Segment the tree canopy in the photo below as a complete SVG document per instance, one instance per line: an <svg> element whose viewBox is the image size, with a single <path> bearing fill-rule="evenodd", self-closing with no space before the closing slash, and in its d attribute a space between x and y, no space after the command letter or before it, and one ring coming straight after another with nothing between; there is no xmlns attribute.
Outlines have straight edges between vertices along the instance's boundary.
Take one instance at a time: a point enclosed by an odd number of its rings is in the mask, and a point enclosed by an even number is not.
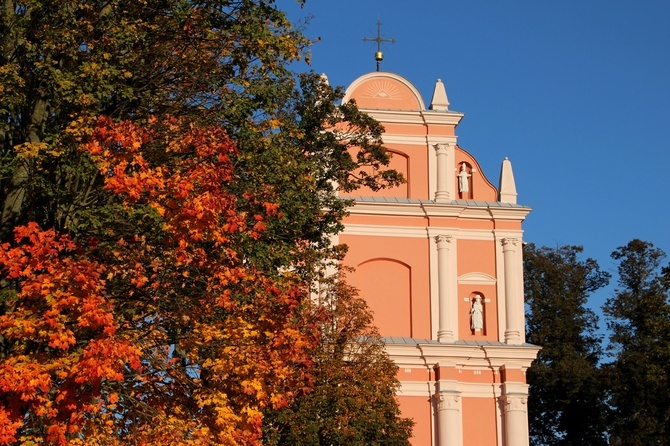
<svg viewBox="0 0 670 446"><path fill-rule="evenodd" d="M612 407L611 428L613 445L670 445L670 397L667 390L670 384L670 266L663 264L665 253L651 243L635 239L611 253L613 258L618 262L619 281L615 293L606 303L603 309L607 319L610 332L610 352L614 360L605 366L609 401Z"/></svg>
<svg viewBox="0 0 670 446"><path fill-rule="evenodd" d="M314 446L329 445L366 446L385 445L408 446L413 422L400 416L395 396L399 383L396 377L397 367L385 352L383 342L372 322L372 314L364 300L358 297L355 290L346 284L342 277L335 276L322 282L317 297L319 305L314 308L319 314L321 338L311 356L315 364L313 376L314 384L312 391L299 396L294 404L270 413L265 428L267 445Z"/></svg>
<svg viewBox="0 0 670 446"><path fill-rule="evenodd" d="M339 230L346 206L335 190L351 190L362 184L374 187L400 182L399 174L384 169L389 157L380 142L382 127L351 104L335 105L342 94L313 73L296 75L289 64L307 56L309 42L270 0L112 0L105 2L61 0L10 0L3 2L0 24L0 243L0 351L0 443L45 444L258 444L264 411L282 409L309 390L318 375L313 371L322 328L309 298L310 289L325 261L336 259L341 251L330 247L330 237Z"/></svg>
<svg viewBox="0 0 670 446"><path fill-rule="evenodd" d="M529 399L529 413L530 433L533 444L552 445L607 445L605 419L606 409L602 379L598 366L602 351L598 334L597 316L586 305L590 294L608 284L610 275L600 269L595 259L581 259L582 246L537 247L532 243L524 246L524 282L525 296L528 307L527 322L527 341L543 347L527 373L527 379L530 386Z"/></svg>

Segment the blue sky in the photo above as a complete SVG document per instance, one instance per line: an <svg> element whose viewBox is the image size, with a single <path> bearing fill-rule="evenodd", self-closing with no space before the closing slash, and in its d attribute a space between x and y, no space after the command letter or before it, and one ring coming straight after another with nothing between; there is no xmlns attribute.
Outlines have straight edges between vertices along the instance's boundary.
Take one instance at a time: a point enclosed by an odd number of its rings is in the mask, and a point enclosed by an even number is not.
<svg viewBox="0 0 670 446"><path fill-rule="evenodd" d="M308 0L303 10L289 0L278 3L294 20L312 15L304 30L309 37L322 39L313 46L311 68L327 74L331 85L348 85L359 76L375 69L374 44L361 39L376 36L376 19L382 20L382 35L397 42L385 45L382 70L400 74L415 84L428 104L437 77L445 83L452 109L466 114L457 130L459 145L475 156L489 179L497 185L500 165L505 155L512 160L520 203L534 208L524 225L526 241L549 246L564 244L584 245L586 256L592 257L615 276L615 263L608 257L613 250L634 238L650 241L670 254L670 24L670 3L666 0L564 0L558 1L528 0L337 0ZM608 290L597 294L594 305L607 298Z"/></svg>

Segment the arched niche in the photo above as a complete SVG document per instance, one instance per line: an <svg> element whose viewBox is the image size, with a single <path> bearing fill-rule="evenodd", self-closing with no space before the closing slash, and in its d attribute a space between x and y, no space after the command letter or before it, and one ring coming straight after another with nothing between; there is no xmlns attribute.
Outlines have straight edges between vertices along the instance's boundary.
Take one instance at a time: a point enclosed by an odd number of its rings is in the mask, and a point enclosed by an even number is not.
<svg viewBox="0 0 670 446"><path fill-rule="evenodd" d="M384 167L384 169L395 170L403 175L406 180L404 183L392 188L385 188L375 191L367 187L362 187L356 190L354 195L365 196L401 197L405 198L409 198L409 188L410 180L409 176L410 168L410 159L409 155L399 150L393 149L387 149L391 156L390 159L389 165ZM367 167L362 169L372 174L372 169Z"/></svg>
<svg viewBox="0 0 670 446"><path fill-rule="evenodd" d="M457 186L456 190L457 190L459 199L466 200L472 199L474 195L474 187L473 175L474 171L471 163L463 161L458 164L456 176Z"/></svg>
<svg viewBox="0 0 670 446"><path fill-rule="evenodd" d="M411 268L408 264L394 259L384 258L376 258L365 261L356 267L356 285L360 292L360 296L365 299L368 305L373 312L375 324L379 329L382 336L403 336L412 337L411 314L412 303L411 288Z"/></svg>

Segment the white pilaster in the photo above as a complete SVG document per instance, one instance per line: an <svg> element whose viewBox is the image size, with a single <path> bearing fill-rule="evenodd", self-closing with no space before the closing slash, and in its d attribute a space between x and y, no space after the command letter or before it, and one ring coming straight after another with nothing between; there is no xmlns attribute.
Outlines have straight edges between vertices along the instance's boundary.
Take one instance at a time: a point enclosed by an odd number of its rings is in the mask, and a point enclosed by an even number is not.
<svg viewBox="0 0 670 446"><path fill-rule="evenodd" d="M502 241L504 261L505 295L505 315L506 321L505 338L505 342L509 344L521 344L521 329L518 314L518 306L523 304L523 300L519 298L517 290L517 278L518 270L517 272L516 251L519 244L519 240L515 238L504 238Z"/></svg>
<svg viewBox="0 0 670 446"><path fill-rule="evenodd" d="M438 440L438 446L461 446L461 401L460 392L453 390L440 390L437 396Z"/></svg>
<svg viewBox="0 0 670 446"><path fill-rule="evenodd" d="M452 244L453 237L446 235L439 235L434 238L437 244L438 260L438 271L439 319L438 341L442 342L454 342L454 330L451 323L450 304L452 301L456 301L456 296L452 294L452 287L450 286L449 275L450 264L449 259L449 251Z"/></svg>
<svg viewBox="0 0 670 446"><path fill-rule="evenodd" d="M437 182L435 196L435 201L450 201L450 195L448 189L448 181L449 177L448 170L449 159L448 161L449 144L443 143L438 143L433 146L436 152L437 169L436 176Z"/></svg>
<svg viewBox="0 0 670 446"><path fill-rule="evenodd" d="M527 393L514 393L510 392L503 396L504 415L505 435L505 446L529 446L528 427L527 402L528 397Z"/></svg>

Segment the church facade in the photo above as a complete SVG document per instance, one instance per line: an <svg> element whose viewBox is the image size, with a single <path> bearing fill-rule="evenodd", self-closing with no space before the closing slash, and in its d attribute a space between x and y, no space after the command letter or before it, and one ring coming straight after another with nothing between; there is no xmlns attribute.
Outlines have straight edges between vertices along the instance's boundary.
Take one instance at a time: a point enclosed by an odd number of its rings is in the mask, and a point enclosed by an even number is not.
<svg viewBox="0 0 670 446"><path fill-rule="evenodd" d="M407 182L401 186L379 191L359 190L338 240L350 246L344 263L356 269L348 280L357 288L372 310L389 354L399 367L398 375L401 385L398 397L403 415L415 421L413 444L417 446L473 446L477 445L528 446L527 386L524 374L540 348L525 343L522 256L522 222L531 210L519 204L510 161L503 159L498 187L494 186L484 175L476 159L457 144L456 128L464 115L450 109L444 84L438 79L428 108L415 87L407 80L393 73L373 72L360 77L348 87L344 101L355 100L359 107L385 125L384 144L393 154L391 167L403 173Z"/></svg>

